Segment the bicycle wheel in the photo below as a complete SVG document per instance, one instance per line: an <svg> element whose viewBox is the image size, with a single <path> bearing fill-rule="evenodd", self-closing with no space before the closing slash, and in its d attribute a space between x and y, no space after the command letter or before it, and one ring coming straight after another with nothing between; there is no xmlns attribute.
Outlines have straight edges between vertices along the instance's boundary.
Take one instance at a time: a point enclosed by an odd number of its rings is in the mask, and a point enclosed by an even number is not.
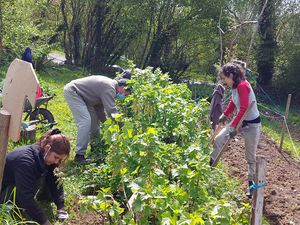
<svg viewBox="0 0 300 225"><path fill-rule="evenodd" d="M41 108L39 109L35 109L30 115L30 120L38 120L40 124L49 125L49 128L52 128L54 126L55 122L54 117L50 111L46 109Z"/></svg>

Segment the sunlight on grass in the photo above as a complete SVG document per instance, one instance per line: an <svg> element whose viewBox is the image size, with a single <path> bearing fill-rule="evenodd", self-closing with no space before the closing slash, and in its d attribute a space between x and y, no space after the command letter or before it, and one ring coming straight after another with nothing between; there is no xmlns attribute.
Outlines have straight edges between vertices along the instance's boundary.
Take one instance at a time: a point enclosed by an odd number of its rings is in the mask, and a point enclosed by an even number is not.
<svg viewBox="0 0 300 225"><path fill-rule="evenodd" d="M282 128L280 123L278 122L269 121L269 120L263 118L262 125L263 123L263 131L268 137L273 139L279 147L280 143L281 137L281 132ZM297 157L297 153L298 155L300 153L299 148L300 150L300 143L294 139L293 140L293 144L292 143L286 130L284 134L284 136L283 149L290 153L293 157Z"/></svg>
<svg viewBox="0 0 300 225"><path fill-rule="evenodd" d="M45 92L51 95L54 95L54 97L50 102L49 100L48 109L54 116L55 121L58 123L55 127L61 129L70 139L73 151L75 147L77 129L71 112L64 98L63 91L64 85L71 81L71 80L86 76L86 72L82 70L71 70L64 66L61 67L54 67L50 68L43 72L39 75L39 79L41 86ZM74 151L70 152L73 156Z"/></svg>

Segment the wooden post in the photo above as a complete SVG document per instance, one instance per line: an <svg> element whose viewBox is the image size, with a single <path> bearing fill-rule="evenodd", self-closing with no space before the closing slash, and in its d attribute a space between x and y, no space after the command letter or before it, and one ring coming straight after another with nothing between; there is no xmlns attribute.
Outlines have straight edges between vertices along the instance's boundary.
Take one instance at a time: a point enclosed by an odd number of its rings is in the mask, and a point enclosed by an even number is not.
<svg viewBox="0 0 300 225"><path fill-rule="evenodd" d="M30 126L21 130L21 135L19 136L21 136L20 140L24 141L24 142L26 145L29 140L30 145L36 141L36 125L30 125Z"/></svg>
<svg viewBox="0 0 300 225"><path fill-rule="evenodd" d="M4 110L0 110L0 194L1 192L2 182L6 156L8 141L8 136L10 117L11 115L6 111Z"/></svg>
<svg viewBox="0 0 300 225"><path fill-rule="evenodd" d="M291 94L289 94L287 100L286 108L285 113L285 117L287 122L289 110L290 106L291 98ZM281 139L280 142L280 150L282 150L283 143L284 137L285 123L283 120L282 125Z"/></svg>
<svg viewBox="0 0 300 225"><path fill-rule="evenodd" d="M256 172L255 183L258 187L258 189L254 190L254 194L253 199L252 208L251 225L261 225L262 223L263 206L264 196L264 188L266 173L266 161L264 157L260 156L259 155L256 159Z"/></svg>

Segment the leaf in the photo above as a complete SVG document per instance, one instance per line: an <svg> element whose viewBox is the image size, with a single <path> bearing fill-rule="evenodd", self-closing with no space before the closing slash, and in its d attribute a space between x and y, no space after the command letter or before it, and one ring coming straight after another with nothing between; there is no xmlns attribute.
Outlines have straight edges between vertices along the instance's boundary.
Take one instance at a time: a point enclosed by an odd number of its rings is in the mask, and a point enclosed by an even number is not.
<svg viewBox="0 0 300 225"><path fill-rule="evenodd" d="M125 167L123 167L120 172L121 172L121 175L123 175L127 172L127 168Z"/></svg>
<svg viewBox="0 0 300 225"><path fill-rule="evenodd" d="M147 132L147 134L152 134L157 135L157 133L156 129L152 127L148 127Z"/></svg>
<svg viewBox="0 0 300 225"><path fill-rule="evenodd" d="M153 171L159 176L161 175L165 175L165 173L161 170L157 168Z"/></svg>
<svg viewBox="0 0 300 225"><path fill-rule="evenodd" d="M140 190L140 186L134 182L132 182L129 186L132 190L136 191Z"/></svg>
<svg viewBox="0 0 300 225"><path fill-rule="evenodd" d="M107 194L111 189L110 187L106 188L103 188L101 189L103 193Z"/></svg>

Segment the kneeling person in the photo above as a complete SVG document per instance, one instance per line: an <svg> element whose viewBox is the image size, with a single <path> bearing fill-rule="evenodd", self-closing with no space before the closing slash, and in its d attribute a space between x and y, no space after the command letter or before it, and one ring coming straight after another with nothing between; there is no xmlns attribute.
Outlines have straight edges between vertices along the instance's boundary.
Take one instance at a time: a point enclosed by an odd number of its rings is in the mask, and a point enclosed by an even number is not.
<svg viewBox="0 0 300 225"><path fill-rule="evenodd" d="M20 209L24 209L26 214L33 220L42 225L51 225L47 217L36 201L35 196L37 192L41 187L43 178L50 192L50 195L57 207L59 217L63 218L67 216L67 212L64 211L64 191L63 186L57 184L57 178L54 173L54 169L60 166L62 166L69 155L70 149L70 143L67 137L62 134L58 129L54 129L41 137L40 141L35 144L18 148L12 151L7 154L0 198L0 203L3 203L13 199L13 189L16 187L16 204Z"/></svg>

